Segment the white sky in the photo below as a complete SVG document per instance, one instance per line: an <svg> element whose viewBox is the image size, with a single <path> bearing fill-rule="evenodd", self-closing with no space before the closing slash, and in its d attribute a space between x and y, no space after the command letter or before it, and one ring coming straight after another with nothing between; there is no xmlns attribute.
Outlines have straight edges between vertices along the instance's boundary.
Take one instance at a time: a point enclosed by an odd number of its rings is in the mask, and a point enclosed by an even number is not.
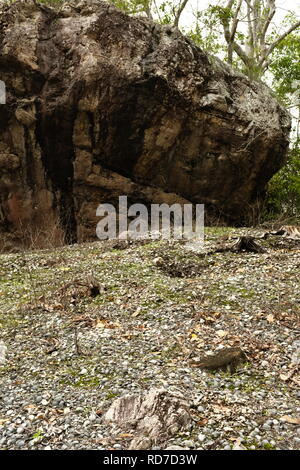
<svg viewBox="0 0 300 470"><path fill-rule="evenodd" d="M275 24L279 26L282 19L287 14L289 10L295 12L300 19L300 0L277 0L276 3L278 10L275 15L274 20ZM208 3L216 4L216 0L190 0L186 8L186 9L182 15L181 21L181 25L184 26L190 24L193 20L192 10L198 8L199 10L204 9L210 4ZM158 1L158 3L162 3L162 1Z"/></svg>

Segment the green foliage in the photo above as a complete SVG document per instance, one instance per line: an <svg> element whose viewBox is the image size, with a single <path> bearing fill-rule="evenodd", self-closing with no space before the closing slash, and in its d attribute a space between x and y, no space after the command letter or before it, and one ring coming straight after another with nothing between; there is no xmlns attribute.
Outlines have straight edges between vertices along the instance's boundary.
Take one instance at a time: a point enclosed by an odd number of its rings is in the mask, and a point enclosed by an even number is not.
<svg viewBox="0 0 300 470"><path fill-rule="evenodd" d="M228 8L222 7L218 5L214 6L215 5L209 5L208 9L211 13L213 15L220 21L223 22L223 21L227 21L234 16L233 10L230 8Z"/></svg>
<svg viewBox="0 0 300 470"><path fill-rule="evenodd" d="M112 3L118 8L130 15L141 13L145 13L149 17L153 18L157 22L161 24L174 24L175 19L177 11L180 6L180 1L169 0L159 1L154 2L153 0L108 0Z"/></svg>
<svg viewBox="0 0 300 470"><path fill-rule="evenodd" d="M166 0L157 7L157 13L159 16L159 22L162 24L172 24L174 20L173 7L173 2L169 0Z"/></svg>
<svg viewBox="0 0 300 470"><path fill-rule="evenodd" d="M288 160L286 164L271 180L268 187L266 206L266 214L267 218L275 218L281 215L283 215L299 220L300 216L300 141L298 141L290 152Z"/></svg>
<svg viewBox="0 0 300 470"><path fill-rule="evenodd" d="M300 105L300 35L296 33L289 35L285 40L280 43L274 53L274 58L270 68L273 78L272 86L279 100L284 105L289 107L294 116L294 121L296 133L295 141L290 151L288 162L272 179L269 184L267 203L267 211L268 217L273 217L280 214L285 214L289 217L294 217L299 220L300 214L300 148L299 127Z"/></svg>
<svg viewBox="0 0 300 470"><path fill-rule="evenodd" d="M44 437L41 430L40 429L35 433L33 434L32 439L36 440L37 441L41 441Z"/></svg>
<svg viewBox="0 0 300 470"><path fill-rule="evenodd" d="M300 34L291 34L278 46L274 53L274 58L272 64L269 66L273 76L273 87L281 101L286 105L291 105L291 98L295 91L295 85L294 87L295 80L300 80Z"/></svg>
<svg viewBox="0 0 300 470"><path fill-rule="evenodd" d="M222 37L222 28L219 16L216 12L216 8L210 5L207 9L194 12L195 24L192 29L185 31L188 36L199 46L206 50L212 54L218 54L218 57L225 58L226 52L226 47L224 43L220 38Z"/></svg>
<svg viewBox="0 0 300 470"><path fill-rule="evenodd" d="M111 4L112 3L118 8L128 14L131 15L144 12L146 13L150 10L151 4L151 0L110 0Z"/></svg>

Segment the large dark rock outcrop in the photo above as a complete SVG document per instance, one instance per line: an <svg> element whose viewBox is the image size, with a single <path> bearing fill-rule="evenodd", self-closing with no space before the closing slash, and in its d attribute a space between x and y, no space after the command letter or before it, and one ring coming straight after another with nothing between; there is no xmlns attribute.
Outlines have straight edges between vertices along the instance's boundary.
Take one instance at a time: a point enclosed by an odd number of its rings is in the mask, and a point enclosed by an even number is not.
<svg viewBox="0 0 300 470"><path fill-rule="evenodd" d="M130 18L104 1L87 0L65 4L59 11L20 0L12 5L0 4L0 77L7 85L7 105L0 105L0 220L2 232L30 229L43 230L57 225L57 230L67 234L69 240L82 240L95 235L96 222L95 209L100 202L114 202L119 195L127 194L131 202L183 202L204 203L232 222L241 222L263 192L267 182L283 163L287 149L290 119L286 111L277 103L266 86L249 80L199 49L176 29L167 26L161 27L144 18Z"/></svg>

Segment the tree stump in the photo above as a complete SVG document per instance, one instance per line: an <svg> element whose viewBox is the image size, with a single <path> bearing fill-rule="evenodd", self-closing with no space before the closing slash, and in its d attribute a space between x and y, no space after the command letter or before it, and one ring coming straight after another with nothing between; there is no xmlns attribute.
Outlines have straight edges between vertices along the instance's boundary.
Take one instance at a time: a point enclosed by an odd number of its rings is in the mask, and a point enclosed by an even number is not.
<svg viewBox="0 0 300 470"><path fill-rule="evenodd" d="M238 238L238 239L231 247L231 251L240 252L247 251L245 252L264 253L265 249L260 246L255 240L254 237L250 236L242 236Z"/></svg>

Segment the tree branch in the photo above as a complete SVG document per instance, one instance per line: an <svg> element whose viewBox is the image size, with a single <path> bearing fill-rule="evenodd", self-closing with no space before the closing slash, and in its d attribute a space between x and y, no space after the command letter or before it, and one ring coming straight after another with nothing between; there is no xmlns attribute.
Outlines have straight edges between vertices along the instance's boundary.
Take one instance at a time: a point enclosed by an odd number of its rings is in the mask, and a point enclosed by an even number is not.
<svg viewBox="0 0 300 470"><path fill-rule="evenodd" d="M275 0L268 0L268 3L269 11L263 27L263 29L261 33L261 44L265 45L265 38L267 31L274 16L276 12Z"/></svg>
<svg viewBox="0 0 300 470"><path fill-rule="evenodd" d="M153 0L157 15L158 15L158 18L160 22L162 21L158 6L157 5L156 0Z"/></svg>
<svg viewBox="0 0 300 470"><path fill-rule="evenodd" d="M252 21L251 16L251 11L252 9L251 4L249 0L246 0L247 8L247 13L248 27L248 31L247 46L249 46L250 52L252 56L252 52L254 49L254 38ZM247 52L247 47L246 50Z"/></svg>
<svg viewBox="0 0 300 470"><path fill-rule="evenodd" d="M259 63L259 65L261 65L265 62L267 58L273 51L288 35L299 27L300 27L300 19L298 22L293 25L286 31L275 41L273 42L267 50L264 55L261 59Z"/></svg>
<svg viewBox="0 0 300 470"><path fill-rule="evenodd" d="M231 38L233 41L236 33L236 32L239 21L238 16L239 13L242 5L243 0L239 0L232 23L231 34Z"/></svg>
<svg viewBox="0 0 300 470"><path fill-rule="evenodd" d="M179 5L179 6L176 13L174 21L174 26L177 26L178 28L180 18L182 13L186 6L189 0L183 0Z"/></svg>
<svg viewBox="0 0 300 470"><path fill-rule="evenodd" d="M222 18L221 21L223 26L224 34L225 39L228 45L228 57L229 63L232 63L232 50L234 50L238 56L239 56L246 66L250 67L250 61L246 53L242 48L234 39L235 34L235 32L233 37L232 35L232 31L230 31L230 23L228 18ZM231 9L234 3L234 0L228 0L226 7L227 9ZM241 3L240 1L239 4Z"/></svg>

